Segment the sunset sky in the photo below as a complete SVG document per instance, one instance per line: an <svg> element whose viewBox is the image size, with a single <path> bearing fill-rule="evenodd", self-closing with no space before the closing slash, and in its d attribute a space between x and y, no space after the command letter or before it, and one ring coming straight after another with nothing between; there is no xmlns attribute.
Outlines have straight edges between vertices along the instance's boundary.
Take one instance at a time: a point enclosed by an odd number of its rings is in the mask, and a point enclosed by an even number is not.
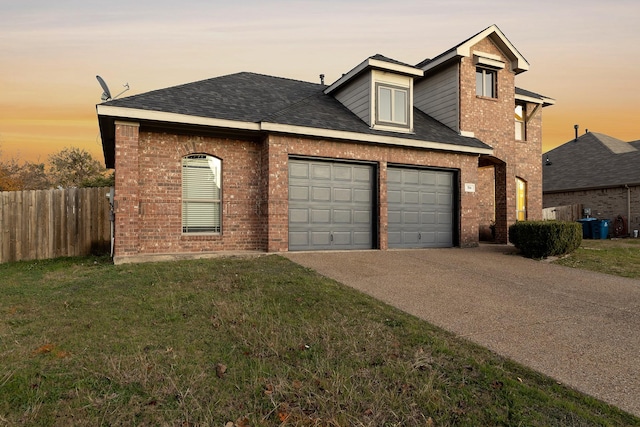
<svg viewBox="0 0 640 427"><path fill-rule="evenodd" d="M4 158L46 162L48 155L70 146L85 148L97 158L103 160L95 108L102 92L95 75L103 76L115 96L127 82L131 88L124 96L241 71L247 71L314 82L322 72L330 84L366 58L377 53L411 64L439 54L494 23L500 28L531 65L530 70L516 77L516 85L555 99L557 105L543 109L543 138L544 152L573 138L575 125L627 141L640 139L639 103L640 99L640 0L547 0L525 1L427 0L326 0L322 1L264 0L187 0L179 1L155 0L112 0L108 2L23 0L0 5L0 149Z"/></svg>

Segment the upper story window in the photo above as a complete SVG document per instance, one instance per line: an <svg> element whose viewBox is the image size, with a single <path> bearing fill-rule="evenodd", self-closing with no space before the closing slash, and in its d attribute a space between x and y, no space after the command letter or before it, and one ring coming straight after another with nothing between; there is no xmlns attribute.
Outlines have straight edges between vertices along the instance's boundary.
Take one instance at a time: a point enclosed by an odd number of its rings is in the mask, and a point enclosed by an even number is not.
<svg viewBox="0 0 640 427"><path fill-rule="evenodd" d="M515 110L515 139L519 141L526 141L526 122L525 118L526 112L526 105L523 103L516 103Z"/></svg>
<svg viewBox="0 0 640 427"><path fill-rule="evenodd" d="M186 155L182 160L182 233L221 233L221 160L215 157L203 154Z"/></svg>
<svg viewBox="0 0 640 427"><path fill-rule="evenodd" d="M480 67L476 67L476 95L486 97L493 98L497 98L497 71L495 70Z"/></svg>
<svg viewBox="0 0 640 427"><path fill-rule="evenodd" d="M407 88L400 87L381 84L376 84L377 97L376 101L376 123L409 128L409 92Z"/></svg>

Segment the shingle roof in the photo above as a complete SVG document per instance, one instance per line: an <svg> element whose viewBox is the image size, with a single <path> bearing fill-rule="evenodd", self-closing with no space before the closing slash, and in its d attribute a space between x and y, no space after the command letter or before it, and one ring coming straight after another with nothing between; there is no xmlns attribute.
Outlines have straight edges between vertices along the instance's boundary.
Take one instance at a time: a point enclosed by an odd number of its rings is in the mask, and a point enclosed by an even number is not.
<svg viewBox="0 0 640 427"><path fill-rule="evenodd" d="M543 169L543 192L551 192L581 189L602 188L621 186L627 184L640 184L640 141L628 143L600 133L590 132L580 136L577 140L572 140L542 155ZM551 164L546 166L547 157Z"/></svg>
<svg viewBox="0 0 640 427"><path fill-rule="evenodd" d="M183 114L192 116L258 123L263 122L378 135L388 135L392 137L443 143L460 146L482 148L491 148L480 140L462 136L448 127L414 108L414 134L406 134L373 130L332 96L324 94L324 85L246 72L242 72L109 101L101 105Z"/></svg>

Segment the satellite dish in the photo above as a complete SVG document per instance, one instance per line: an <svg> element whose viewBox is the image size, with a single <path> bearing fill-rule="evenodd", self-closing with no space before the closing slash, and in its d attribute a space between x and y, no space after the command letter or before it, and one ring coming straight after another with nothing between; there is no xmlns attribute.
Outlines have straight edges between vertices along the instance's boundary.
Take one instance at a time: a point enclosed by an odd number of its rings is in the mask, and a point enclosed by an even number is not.
<svg viewBox="0 0 640 427"><path fill-rule="evenodd" d="M111 93L105 81L98 75L96 75L96 79L97 79L103 91L101 98L102 101L108 101L116 98L122 94L130 89L128 83L124 84L125 89L114 97L112 97Z"/></svg>
<svg viewBox="0 0 640 427"><path fill-rule="evenodd" d="M108 86L104 80L98 75L96 77L100 85L103 90L103 95L102 93L101 100L103 101L107 101L111 99L112 99L112 97L109 89Z"/></svg>

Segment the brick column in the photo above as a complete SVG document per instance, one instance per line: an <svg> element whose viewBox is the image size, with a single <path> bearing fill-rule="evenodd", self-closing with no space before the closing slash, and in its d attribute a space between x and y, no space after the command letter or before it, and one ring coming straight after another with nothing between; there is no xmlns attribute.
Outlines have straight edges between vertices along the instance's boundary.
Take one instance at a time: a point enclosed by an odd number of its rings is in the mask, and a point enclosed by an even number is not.
<svg viewBox="0 0 640 427"><path fill-rule="evenodd" d="M497 164L494 166L495 176L495 242L504 244L508 243L508 223L509 225L508 212L509 203L508 190L514 188L507 185L507 164Z"/></svg>
<svg viewBox="0 0 640 427"><path fill-rule="evenodd" d="M379 164L378 173L378 188L379 190L377 198L378 208L378 244L380 250L388 250L388 207L387 174L387 162L382 160Z"/></svg>
<svg viewBox="0 0 640 427"><path fill-rule="evenodd" d="M114 258L136 254L138 250L140 196L139 191L139 123L115 121L115 163L116 167L115 178L115 245Z"/></svg>
<svg viewBox="0 0 640 427"><path fill-rule="evenodd" d="M267 252L282 252L288 250L288 155L286 147L286 141L279 137L275 136L269 136L265 139L263 151L263 172L266 176L264 178L266 182L267 235Z"/></svg>

